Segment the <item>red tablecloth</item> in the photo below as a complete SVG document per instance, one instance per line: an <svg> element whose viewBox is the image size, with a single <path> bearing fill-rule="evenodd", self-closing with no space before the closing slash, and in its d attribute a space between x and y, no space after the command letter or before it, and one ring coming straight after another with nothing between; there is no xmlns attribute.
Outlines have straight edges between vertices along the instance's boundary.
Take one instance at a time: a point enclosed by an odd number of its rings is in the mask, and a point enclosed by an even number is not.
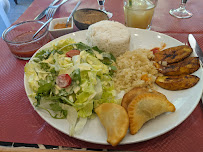
<svg viewBox="0 0 203 152"><path fill-rule="evenodd" d="M79 148L106 149L128 150L154 152L164 152L168 151L189 152L193 151L198 152L203 151L203 109L199 103L191 115L181 124L174 129L163 135L147 141L139 143L126 145L121 145L114 147L90 143L78 140L63 134L49 125L35 112L28 99L25 92L23 83L24 69L25 61L17 59L12 55L4 41L0 39L1 52L0 59L0 141L10 142L25 143L39 144L63 146ZM154 14L152 25L152 30L164 33L177 39L187 44L187 37L189 33L193 33L202 49L203 47L203 1L197 0L192 0L187 3L187 8L195 15L189 19L178 19L171 16L168 13L171 8L175 8L179 6L180 0L174 0L166 1L160 0ZM26 20L31 20L46 7L47 7L51 0L42 1L38 0L35 0L25 12L17 21L18 22ZM111 11L114 15L112 19L124 23L123 5L122 0L106 0L105 5L107 10ZM68 16L76 3L74 0L71 0L60 7L54 17L63 17ZM98 7L96 0L82 0L81 8L89 7L94 8ZM75 31L79 30L75 26Z"/></svg>

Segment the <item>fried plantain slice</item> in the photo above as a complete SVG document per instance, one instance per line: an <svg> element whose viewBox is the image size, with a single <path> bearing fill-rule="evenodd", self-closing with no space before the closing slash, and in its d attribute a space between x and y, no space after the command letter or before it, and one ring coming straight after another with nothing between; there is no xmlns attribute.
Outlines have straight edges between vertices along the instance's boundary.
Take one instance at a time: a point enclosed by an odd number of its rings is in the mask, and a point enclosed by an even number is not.
<svg viewBox="0 0 203 152"><path fill-rule="evenodd" d="M185 75L190 74L198 70L200 66L199 59L198 57L189 57L180 62L172 64L165 66L163 66L157 63L154 64L158 70L158 71L164 75L174 76L181 75Z"/></svg>
<svg viewBox="0 0 203 152"><path fill-rule="evenodd" d="M193 50L192 49L192 48L186 45L182 45L180 46L168 48L162 51L157 52L154 54L155 56L154 60L159 63L164 61L168 63L167 64L175 63L180 61L188 57L189 57Z"/></svg>
<svg viewBox="0 0 203 152"><path fill-rule="evenodd" d="M145 122L149 121L149 120L154 118L159 115L166 112L174 112L175 110L175 106L164 97L162 95L158 94L145 93L145 94L138 95L138 96L134 98L132 102L129 104L128 109L128 113L130 124L130 133L133 135L137 133L139 129L143 126Z"/></svg>
<svg viewBox="0 0 203 152"><path fill-rule="evenodd" d="M126 95L124 95L122 100L121 105L122 106L127 110L128 106L133 99L134 98L139 95L145 93L155 93L159 94L160 93L156 91L145 87L136 87L132 89L128 92L124 94Z"/></svg>
<svg viewBox="0 0 203 152"><path fill-rule="evenodd" d="M127 112L122 106L112 103L104 103L95 109L95 111L99 118L102 124L105 128L107 132L107 142L111 144L112 146L116 146L125 136L129 127L129 120Z"/></svg>
<svg viewBox="0 0 203 152"><path fill-rule="evenodd" d="M157 79L155 81L156 84L161 87L168 90L173 90L173 91L177 90L181 90L190 88L197 84L199 80L199 77L198 77L194 75L183 75L179 76L161 76L157 77Z"/></svg>

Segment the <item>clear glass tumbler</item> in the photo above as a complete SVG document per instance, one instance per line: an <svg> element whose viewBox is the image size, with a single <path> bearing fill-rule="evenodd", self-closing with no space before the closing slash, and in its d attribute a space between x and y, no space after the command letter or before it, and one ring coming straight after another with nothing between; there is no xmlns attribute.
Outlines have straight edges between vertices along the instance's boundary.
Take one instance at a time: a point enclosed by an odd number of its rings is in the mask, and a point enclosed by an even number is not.
<svg viewBox="0 0 203 152"><path fill-rule="evenodd" d="M125 24L126 26L131 27L145 29L150 29L151 27L151 22L154 12L155 7L156 7L158 0L124 0L124 6Z"/></svg>
<svg viewBox="0 0 203 152"><path fill-rule="evenodd" d="M18 23L14 25L13 25L5 30L2 35L3 40L6 42L12 54L16 57L20 59L27 60L29 60L35 52L39 49L44 45L50 41L51 41L51 37L50 37L48 29L48 26L41 30L34 39L32 38L35 33L44 23L40 21L23 21L25 22Z"/></svg>

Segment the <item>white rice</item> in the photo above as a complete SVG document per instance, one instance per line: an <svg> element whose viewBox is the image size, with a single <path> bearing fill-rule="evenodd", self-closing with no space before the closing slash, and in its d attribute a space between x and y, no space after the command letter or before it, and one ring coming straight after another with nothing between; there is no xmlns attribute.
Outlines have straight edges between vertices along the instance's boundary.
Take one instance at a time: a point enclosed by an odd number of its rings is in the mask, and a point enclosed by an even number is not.
<svg viewBox="0 0 203 152"><path fill-rule="evenodd" d="M87 36L87 41L90 46L96 46L101 50L108 52L110 52L116 57L124 53L129 50L130 38L130 34L127 28L122 24L118 22L113 21L109 21L105 20L106 21L101 21L89 26L86 36Z"/></svg>

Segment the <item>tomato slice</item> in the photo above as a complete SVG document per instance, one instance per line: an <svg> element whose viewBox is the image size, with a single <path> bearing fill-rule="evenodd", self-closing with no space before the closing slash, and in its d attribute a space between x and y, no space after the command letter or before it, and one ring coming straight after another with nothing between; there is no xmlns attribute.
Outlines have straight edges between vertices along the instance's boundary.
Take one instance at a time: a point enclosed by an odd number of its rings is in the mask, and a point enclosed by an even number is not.
<svg viewBox="0 0 203 152"><path fill-rule="evenodd" d="M78 50L70 50L70 51L66 53L67 58L68 57L72 57L71 58L76 55L79 55L80 53L80 51Z"/></svg>
<svg viewBox="0 0 203 152"><path fill-rule="evenodd" d="M154 54L160 51L160 48L156 47L152 49L149 51L153 51L153 55Z"/></svg>
<svg viewBox="0 0 203 152"><path fill-rule="evenodd" d="M59 75L56 79L56 83L59 87L64 88L68 87L71 83L71 81L72 81L70 76L67 74L63 74Z"/></svg>

